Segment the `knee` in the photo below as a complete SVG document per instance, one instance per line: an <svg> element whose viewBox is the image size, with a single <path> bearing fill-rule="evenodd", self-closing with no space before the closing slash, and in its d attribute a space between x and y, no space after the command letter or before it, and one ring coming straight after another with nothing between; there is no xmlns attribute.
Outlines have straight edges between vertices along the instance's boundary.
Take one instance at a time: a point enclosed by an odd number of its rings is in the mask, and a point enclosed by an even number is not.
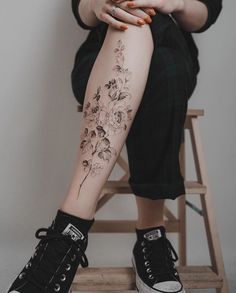
<svg viewBox="0 0 236 293"><path fill-rule="evenodd" d="M149 24L145 24L141 26L136 25L127 23L128 28L124 31L116 29L110 25L108 25L107 33L106 34L106 38L109 37L121 37L127 43L131 43L138 47L149 47L153 52L154 46L153 38L152 36L152 32Z"/></svg>
<svg viewBox="0 0 236 293"><path fill-rule="evenodd" d="M166 85L165 90L176 94L173 96L189 96L189 92L190 92L194 84L195 79L195 75L192 68L190 63L188 62L187 58L174 50L171 52L170 48L166 54L157 54L157 59L158 57L157 63L154 64L156 69L157 74L156 75L156 79L157 83L162 85L164 80Z"/></svg>

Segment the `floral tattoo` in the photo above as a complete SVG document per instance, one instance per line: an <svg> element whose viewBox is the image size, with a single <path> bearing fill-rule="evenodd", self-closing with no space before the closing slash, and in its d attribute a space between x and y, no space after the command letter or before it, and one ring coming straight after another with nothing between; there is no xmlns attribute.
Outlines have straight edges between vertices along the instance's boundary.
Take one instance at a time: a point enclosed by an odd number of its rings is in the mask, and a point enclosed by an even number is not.
<svg viewBox="0 0 236 293"><path fill-rule="evenodd" d="M89 128L85 128L81 136L81 142L80 147L82 154L89 154L89 159L83 161L82 166L86 174L80 185L77 198L79 197L79 193L82 186L89 174L94 177L99 174L104 167L104 164L109 162L112 156L117 156L117 152L111 145L109 138L110 136L119 134L127 129L127 122L133 119L131 115L132 111L129 101L132 97L129 91L129 82L132 74L128 69L124 67L124 52L125 46L123 45L121 40L118 40L116 48L114 49L116 65L111 69L115 72L115 77L111 78L104 86L102 91L102 86L98 86L95 93L84 106L83 117L86 121ZM107 98L106 102L104 99L100 100L102 92Z"/></svg>

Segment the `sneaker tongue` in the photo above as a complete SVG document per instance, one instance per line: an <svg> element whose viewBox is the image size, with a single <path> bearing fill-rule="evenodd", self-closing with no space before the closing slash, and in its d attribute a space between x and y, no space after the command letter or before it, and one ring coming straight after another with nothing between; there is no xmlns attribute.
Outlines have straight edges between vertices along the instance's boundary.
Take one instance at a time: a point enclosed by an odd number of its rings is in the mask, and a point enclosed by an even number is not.
<svg viewBox="0 0 236 293"><path fill-rule="evenodd" d="M78 239L84 240L85 236L84 234L71 223L69 223L61 233L64 235L69 235L73 241L75 241L80 240Z"/></svg>
<svg viewBox="0 0 236 293"><path fill-rule="evenodd" d="M144 229L136 229L137 233L139 239L144 238L148 240L149 241L153 241L165 236L165 227L163 226L158 226L156 227L152 227Z"/></svg>
<svg viewBox="0 0 236 293"><path fill-rule="evenodd" d="M155 229L151 230L151 231L144 234L143 237L150 241L151 241L161 238L163 236L161 230L162 229Z"/></svg>

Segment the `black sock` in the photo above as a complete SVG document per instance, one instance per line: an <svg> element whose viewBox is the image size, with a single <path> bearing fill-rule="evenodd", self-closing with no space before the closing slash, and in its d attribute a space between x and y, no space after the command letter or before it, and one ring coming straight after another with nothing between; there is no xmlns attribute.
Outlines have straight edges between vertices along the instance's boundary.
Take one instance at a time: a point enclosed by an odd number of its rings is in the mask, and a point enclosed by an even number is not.
<svg viewBox="0 0 236 293"><path fill-rule="evenodd" d="M70 229L71 224L72 225L75 227L85 235L87 235L88 232L95 220L94 218L92 219L87 219L81 218L71 214L65 212L59 209L58 210L56 216L53 222L53 225L54 229L60 232ZM73 226L72 229L73 231Z"/></svg>

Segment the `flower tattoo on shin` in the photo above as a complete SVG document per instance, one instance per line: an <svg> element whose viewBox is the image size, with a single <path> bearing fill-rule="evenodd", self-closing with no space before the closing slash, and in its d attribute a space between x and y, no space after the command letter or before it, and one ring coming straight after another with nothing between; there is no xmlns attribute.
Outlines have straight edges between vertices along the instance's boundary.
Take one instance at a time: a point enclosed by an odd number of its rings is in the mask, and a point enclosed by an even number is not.
<svg viewBox="0 0 236 293"><path fill-rule="evenodd" d="M94 177L99 174L104 167L104 164L109 162L112 156L117 156L117 151L111 145L109 138L110 136L119 134L127 129L127 122L133 119L131 115L132 111L129 101L132 97L129 91L129 82L132 74L128 69L124 67L124 52L125 46L123 45L121 40L118 40L116 48L112 51L115 53L115 65L112 69L115 74L115 76L105 83L104 87L98 86L94 95L88 100L84 106L83 117L87 121L87 126L81 136L81 142L80 147L82 154L88 154L89 159L83 160L83 170L87 173L80 184L79 190L77 198L79 197L80 190L87 177L90 175ZM106 99L100 100L102 94Z"/></svg>

